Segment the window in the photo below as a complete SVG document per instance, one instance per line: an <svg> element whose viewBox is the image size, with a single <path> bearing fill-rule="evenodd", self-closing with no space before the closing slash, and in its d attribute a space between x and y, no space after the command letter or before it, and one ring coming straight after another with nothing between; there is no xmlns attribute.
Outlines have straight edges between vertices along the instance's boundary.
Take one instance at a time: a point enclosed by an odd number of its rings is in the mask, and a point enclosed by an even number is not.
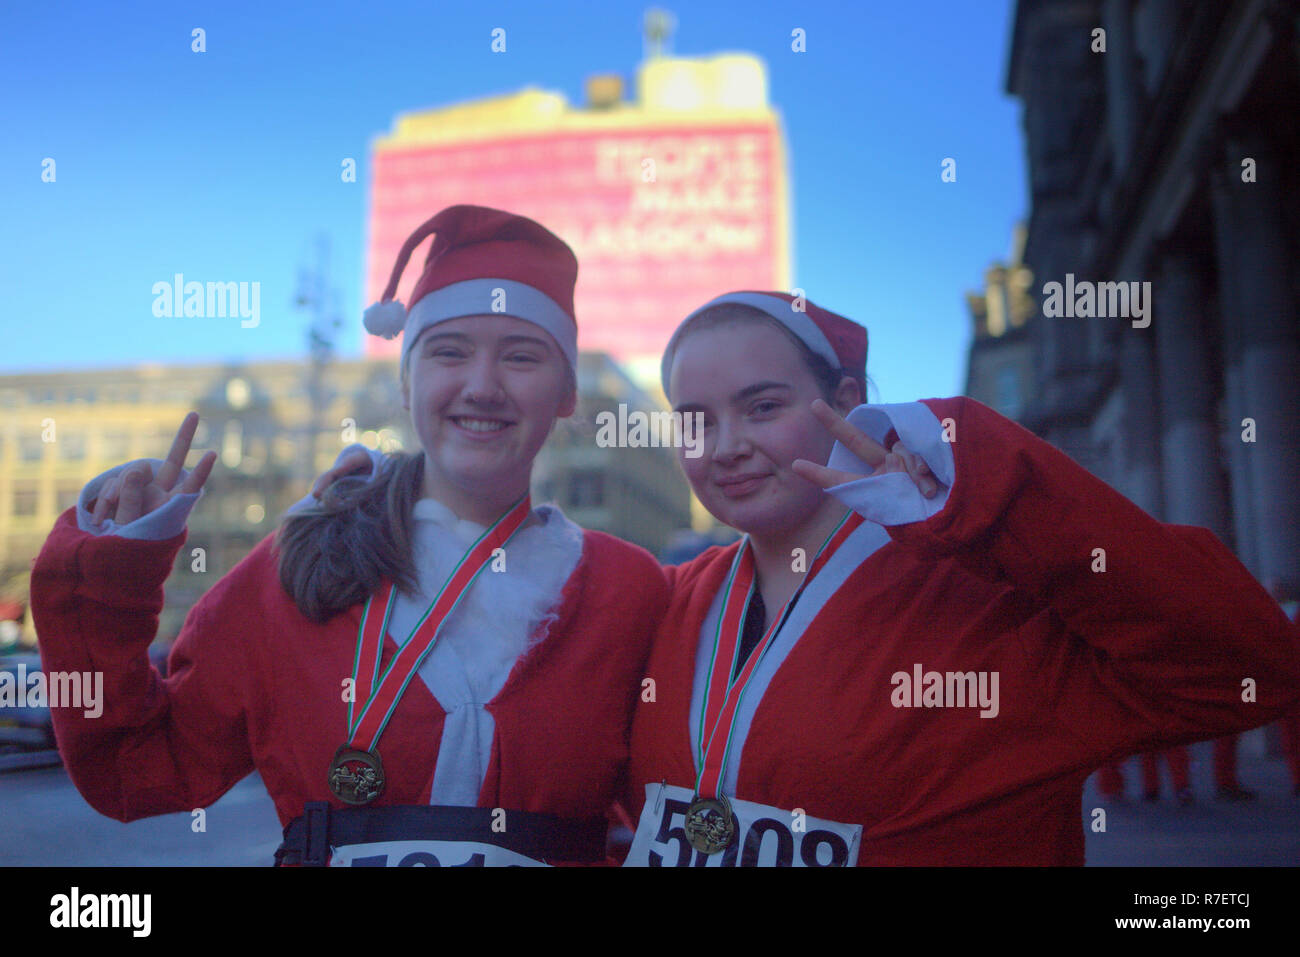
<svg viewBox="0 0 1300 957"><path fill-rule="evenodd" d="M62 459L72 461L79 461L84 459L86 454L86 443L85 434L81 432L65 431L58 433L56 446Z"/></svg>
<svg viewBox="0 0 1300 957"><path fill-rule="evenodd" d="M249 497L246 503L243 515L245 521L252 525L257 525L262 523L266 516L266 511L263 498L259 495L254 495Z"/></svg>
<svg viewBox="0 0 1300 957"><path fill-rule="evenodd" d="M56 511L60 514L77 504L82 487L81 483L70 481L61 481L56 484Z"/></svg>
<svg viewBox="0 0 1300 957"><path fill-rule="evenodd" d="M220 456L222 464L229 468L236 468L240 466L244 456L242 423L238 420L228 420L222 439Z"/></svg>
<svg viewBox="0 0 1300 957"><path fill-rule="evenodd" d="M46 444L42 440L40 433L26 433L19 436L19 459L24 462L39 462L44 458Z"/></svg>
<svg viewBox="0 0 1300 957"><path fill-rule="evenodd" d="M1009 418L1015 419L1022 413L1023 407L1019 376L1015 367L1011 366L1003 366L998 369L996 382L997 394L997 407L1003 414Z"/></svg>
<svg viewBox="0 0 1300 957"><path fill-rule="evenodd" d="M14 481L13 486L13 513L15 517L31 517L36 515L39 491L38 483L32 481Z"/></svg>
<svg viewBox="0 0 1300 957"><path fill-rule="evenodd" d="M130 434L124 431L115 430L103 433L100 438L100 449L99 454L101 461L119 465L129 460L130 452Z"/></svg>
<svg viewBox="0 0 1300 957"><path fill-rule="evenodd" d="M291 439L281 436L276 436L272 441L273 459L276 464L284 465L293 464L297 455L297 447ZM333 461L329 462L329 467L333 466Z"/></svg>
<svg viewBox="0 0 1300 957"><path fill-rule="evenodd" d="M576 471L570 475L569 486L569 503L571 507L601 507L603 500L603 476L600 472L584 471Z"/></svg>

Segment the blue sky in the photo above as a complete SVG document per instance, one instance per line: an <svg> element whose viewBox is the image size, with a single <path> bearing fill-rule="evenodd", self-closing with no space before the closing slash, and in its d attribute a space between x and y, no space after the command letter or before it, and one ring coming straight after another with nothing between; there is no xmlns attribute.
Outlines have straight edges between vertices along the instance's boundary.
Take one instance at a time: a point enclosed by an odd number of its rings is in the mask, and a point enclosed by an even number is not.
<svg viewBox="0 0 1300 957"><path fill-rule="evenodd" d="M317 235L328 235L344 322L339 354L359 355L369 144L400 113L534 86L559 90L579 104L588 74L618 71L630 80L642 55L641 18L648 3L574 2L340 4L190 3L9 5L0 42L0 88L6 91L0 262L4 341L0 372L298 356L304 353L307 316L291 308L300 268L313 262ZM783 117L792 162L794 280L814 301L865 323L871 335L869 371L885 402L956 393L962 389L970 326L963 293L978 288L989 261L1006 256L1013 224L1028 212L1019 105L1003 93L1013 0L951 0L925 4L812 2L794 4L698 2L677 7L673 53L688 56L747 50L768 64L771 100ZM177 272L261 282L261 323L243 330L237 320L156 318L151 286ZM358 159L358 183L340 181L341 158ZM507 29L507 54L490 52L490 31ZM944 157L957 160L957 182L939 179ZM206 30L206 53L191 52L192 28ZM807 53L790 51L793 28L806 31ZM56 182L40 180L45 157L55 159Z"/></svg>

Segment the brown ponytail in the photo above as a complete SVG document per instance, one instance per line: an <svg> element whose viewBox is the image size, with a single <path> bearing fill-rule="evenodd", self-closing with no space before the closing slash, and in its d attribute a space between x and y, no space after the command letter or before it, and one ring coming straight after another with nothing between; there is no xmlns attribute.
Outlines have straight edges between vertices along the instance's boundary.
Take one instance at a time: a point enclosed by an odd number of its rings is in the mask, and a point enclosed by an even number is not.
<svg viewBox="0 0 1300 957"><path fill-rule="evenodd" d="M277 534L278 568L281 585L293 599L301 614L321 624L337 613L365 601L385 578L406 591L414 591L419 583L412 553L413 509L421 490L424 458L419 452L386 455L373 481L368 477L343 477L326 489L317 505L286 515Z"/></svg>

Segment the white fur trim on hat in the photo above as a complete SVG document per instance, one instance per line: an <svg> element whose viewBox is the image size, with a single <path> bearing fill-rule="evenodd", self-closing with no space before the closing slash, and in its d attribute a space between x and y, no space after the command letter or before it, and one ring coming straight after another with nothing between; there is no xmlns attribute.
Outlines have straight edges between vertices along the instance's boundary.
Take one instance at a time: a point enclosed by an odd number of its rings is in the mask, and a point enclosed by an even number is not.
<svg viewBox="0 0 1300 957"><path fill-rule="evenodd" d="M403 332L407 321L407 311L401 302L393 300L373 304L363 311L363 324L369 333L391 340Z"/></svg>
<svg viewBox="0 0 1300 957"><path fill-rule="evenodd" d="M668 382L675 351L681 335L686 327L696 316L715 306L731 303L750 306L774 318L792 332L815 353L829 361L833 368L840 368L842 363L827 337L806 313L794 309L791 303L777 297L751 292L736 292L718 297L695 310L682 321L674 332L665 350L661 363L661 381L664 393L668 394Z"/></svg>
<svg viewBox="0 0 1300 957"><path fill-rule="evenodd" d="M500 314L532 322L550 334L571 366L577 368L577 333L575 321L562 307L540 290L515 280L487 278L479 278L454 283L425 295L410 308L404 332L403 358L425 328L437 323L466 316Z"/></svg>

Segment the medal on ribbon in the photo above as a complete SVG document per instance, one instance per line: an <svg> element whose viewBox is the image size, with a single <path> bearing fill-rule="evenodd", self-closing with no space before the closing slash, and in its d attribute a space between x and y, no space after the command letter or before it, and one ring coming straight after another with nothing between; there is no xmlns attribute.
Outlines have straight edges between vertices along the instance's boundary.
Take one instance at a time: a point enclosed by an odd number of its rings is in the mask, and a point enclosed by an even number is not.
<svg viewBox="0 0 1300 957"><path fill-rule="evenodd" d="M735 840L735 817L721 787L731 748L738 708L756 668L805 587L864 519L854 512L847 512L822 544L799 588L772 619L769 626L737 675L736 666L745 622L756 584L755 564L746 536L736 554L725 587L723 608L716 627L700 721L700 742L695 796L686 811L684 829L690 845L705 854L719 853Z"/></svg>
<svg viewBox="0 0 1300 957"><path fill-rule="evenodd" d="M727 798L720 791L716 798L704 798L696 795L686 810L684 827L689 843L696 849L710 855L722 851L733 842L736 830L735 817Z"/></svg>
<svg viewBox="0 0 1300 957"><path fill-rule="evenodd" d="M407 642L401 646L381 675L380 670L383 642L396 600L397 586L387 581L367 600L362 617L353 669L353 689L368 696L358 709L356 701L348 701L348 741L337 750L328 772L328 787L337 798L351 805L367 805L383 793L386 778L376 745L408 684L435 645L445 621L452 614L497 549L503 546L522 528L531 511L530 498L526 493L509 511L483 533L460 560L416 626ZM375 599L384 596L382 615Z"/></svg>
<svg viewBox="0 0 1300 957"><path fill-rule="evenodd" d="M351 805L364 805L377 798L384 788L384 772L378 754L341 745L336 753L329 769L329 785L332 792L343 801Z"/></svg>

